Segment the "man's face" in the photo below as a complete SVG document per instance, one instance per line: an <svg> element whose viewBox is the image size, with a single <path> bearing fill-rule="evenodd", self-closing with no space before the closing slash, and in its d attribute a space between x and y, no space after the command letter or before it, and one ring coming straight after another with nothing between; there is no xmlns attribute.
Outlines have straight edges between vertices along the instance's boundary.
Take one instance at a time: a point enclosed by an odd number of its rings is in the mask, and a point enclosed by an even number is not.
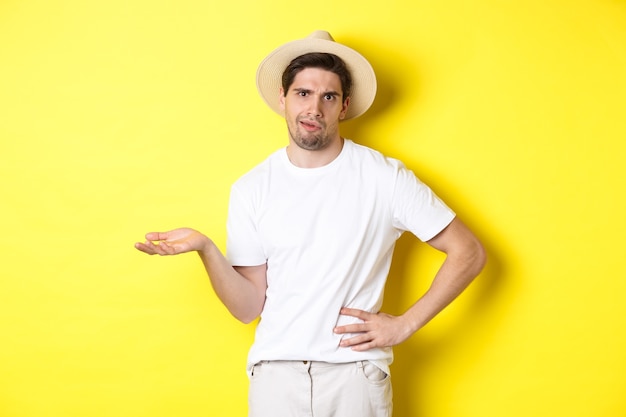
<svg viewBox="0 0 626 417"><path fill-rule="evenodd" d="M308 150L318 150L326 148L332 142L340 139L339 130L339 121L345 117L350 99L342 100L342 86L339 78L335 73L317 68L306 68L298 73L285 95L281 87L280 96L281 107L284 111L290 138L300 148Z"/></svg>

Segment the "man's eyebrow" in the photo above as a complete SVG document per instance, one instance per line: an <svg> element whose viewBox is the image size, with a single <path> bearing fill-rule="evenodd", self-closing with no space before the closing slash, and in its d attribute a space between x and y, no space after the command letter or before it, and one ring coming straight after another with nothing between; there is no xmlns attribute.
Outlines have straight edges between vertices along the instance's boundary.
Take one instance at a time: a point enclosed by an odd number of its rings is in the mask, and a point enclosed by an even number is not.
<svg viewBox="0 0 626 417"><path fill-rule="evenodd" d="M303 92L308 93L312 93L312 90L305 88L301 88L295 87L294 86L293 91L297 93ZM332 90L331 91L323 92L322 95L328 95L337 96L341 96L341 94L339 92Z"/></svg>

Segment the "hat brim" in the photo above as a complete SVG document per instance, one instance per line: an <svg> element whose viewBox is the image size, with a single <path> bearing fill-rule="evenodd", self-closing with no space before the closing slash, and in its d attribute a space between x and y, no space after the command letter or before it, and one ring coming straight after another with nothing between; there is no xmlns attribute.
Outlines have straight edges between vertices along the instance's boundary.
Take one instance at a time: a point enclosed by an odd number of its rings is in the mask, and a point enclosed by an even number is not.
<svg viewBox="0 0 626 417"><path fill-rule="evenodd" d="M374 70L368 61L358 52L346 46L330 40L314 38L306 38L287 43L272 51L259 65L256 78L257 88L262 98L272 110L284 117L280 104L279 95L282 82L282 75L285 69L294 58L304 54L314 52L331 53L340 57L345 63L352 76L352 91L350 97L350 104L344 120L352 119L361 115L367 111L373 102L376 94L377 85Z"/></svg>

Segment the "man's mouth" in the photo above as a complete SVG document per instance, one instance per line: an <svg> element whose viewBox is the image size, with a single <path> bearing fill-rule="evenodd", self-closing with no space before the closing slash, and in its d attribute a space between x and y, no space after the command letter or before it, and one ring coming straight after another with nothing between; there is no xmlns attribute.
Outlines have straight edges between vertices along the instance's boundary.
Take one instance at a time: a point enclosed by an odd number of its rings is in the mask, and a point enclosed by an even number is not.
<svg viewBox="0 0 626 417"><path fill-rule="evenodd" d="M301 119L300 124L305 130L310 131L315 131L321 129L321 128L320 124L312 121L306 120L302 120Z"/></svg>

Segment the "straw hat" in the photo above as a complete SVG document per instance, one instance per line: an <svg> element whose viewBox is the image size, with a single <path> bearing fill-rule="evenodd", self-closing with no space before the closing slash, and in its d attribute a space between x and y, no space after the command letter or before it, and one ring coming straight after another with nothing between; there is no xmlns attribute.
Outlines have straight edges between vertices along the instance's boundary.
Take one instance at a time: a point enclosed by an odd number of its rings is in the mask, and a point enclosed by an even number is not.
<svg viewBox="0 0 626 417"><path fill-rule="evenodd" d="M261 96L271 109L282 116L284 115L279 102L279 91L283 72L292 60L301 55L312 52L332 53L340 57L345 63L352 76L352 90L350 103L345 120L357 117L363 114L372 105L376 92L377 85L375 74L371 65L362 55L350 48L334 41L330 33L323 31L315 31L306 38L287 43L272 51L260 64L257 71L257 88Z"/></svg>

